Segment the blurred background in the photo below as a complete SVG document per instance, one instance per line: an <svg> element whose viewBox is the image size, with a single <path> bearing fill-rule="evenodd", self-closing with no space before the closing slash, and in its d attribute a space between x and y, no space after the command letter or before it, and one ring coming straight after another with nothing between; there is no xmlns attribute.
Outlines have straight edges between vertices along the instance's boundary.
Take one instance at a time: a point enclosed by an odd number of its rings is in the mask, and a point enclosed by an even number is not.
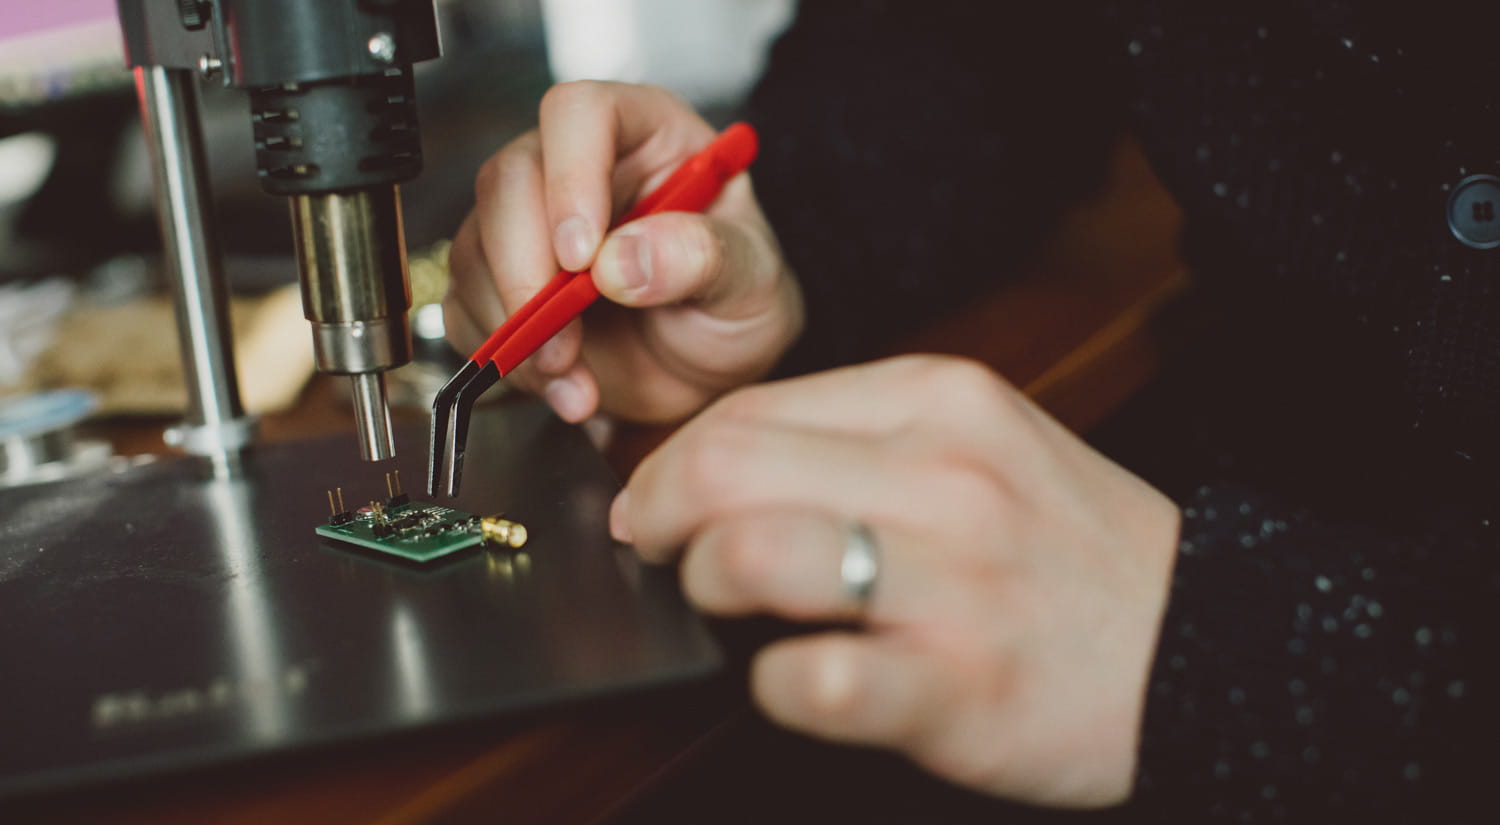
<svg viewBox="0 0 1500 825"><path fill-rule="evenodd" d="M0 19L0 402L64 386L92 391L96 415L164 417L178 414L186 403L171 317L158 264L160 243L152 201L152 184L131 75L125 70L113 0L54 0L7 9ZM589 78L656 83L678 91L719 124L732 118L761 70L768 47L792 16L795 0L437 0L444 57L416 66L425 172L402 189L414 293L413 323L420 357L431 364L449 358L438 308L446 280L446 242L472 204L472 180L478 166L504 143L534 124L537 101L553 81ZM212 175L219 239L231 288L239 373L247 408L262 415L296 404L312 374L309 334L299 306L286 200L263 193L256 181L247 97L212 80L202 83L202 124ZM422 362L392 374L393 403L426 406Z"/></svg>

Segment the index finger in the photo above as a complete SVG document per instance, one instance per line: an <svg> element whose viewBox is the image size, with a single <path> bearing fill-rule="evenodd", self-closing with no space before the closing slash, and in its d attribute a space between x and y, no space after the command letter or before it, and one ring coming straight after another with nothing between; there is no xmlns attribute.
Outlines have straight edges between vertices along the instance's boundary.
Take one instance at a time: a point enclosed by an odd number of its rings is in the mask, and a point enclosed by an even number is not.
<svg viewBox="0 0 1500 825"><path fill-rule="evenodd" d="M620 524L643 557L660 562L671 558L707 523L733 514L786 507L815 507L856 519L869 519L881 513L898 512L910 498L880 450L872 449L870 440L842 434L722 422L702 423L695 419L640 463L612 507L611 524Z"/></svg>
<svg viewBox="0 0 1500 825"><path fill-rule="evenodd" d="M558 263L568 271L581 271L590 265L615 212L627 201L690 154L708 144L716 133L685 102L666 90L656 87L606 82L584 81L556 85L544 96L540 109L540 129L548 216Z"/></svg>

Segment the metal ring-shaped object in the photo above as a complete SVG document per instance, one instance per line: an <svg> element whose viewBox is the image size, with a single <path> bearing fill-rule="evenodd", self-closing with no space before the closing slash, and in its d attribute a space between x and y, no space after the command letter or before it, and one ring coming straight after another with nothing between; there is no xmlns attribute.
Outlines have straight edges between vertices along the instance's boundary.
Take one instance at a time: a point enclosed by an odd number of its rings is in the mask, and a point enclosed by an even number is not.
<svg viewBox="0 0 1500 825"><path fill-rule="evenodd" d="M864 522L855 521L848 526L840 568L841 589L847 601L857 616L862 617L867 612L880 572L880 550L872 530Z"/></svg>

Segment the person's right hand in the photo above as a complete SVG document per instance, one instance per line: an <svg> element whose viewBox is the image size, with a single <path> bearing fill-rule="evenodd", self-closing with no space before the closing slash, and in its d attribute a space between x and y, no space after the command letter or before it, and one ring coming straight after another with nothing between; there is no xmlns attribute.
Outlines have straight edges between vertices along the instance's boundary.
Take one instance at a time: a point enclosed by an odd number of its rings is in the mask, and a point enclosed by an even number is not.
<svg viewBox="0 0 1500 825"><path fill-rule="evenodd" d="M713 129L676 96L658 87L579 81L553 87L542 100L539 127L509 143L482 167L476 182L477 203L455 237L450 256L451 284L443 305L451 341L467 353L545 285L559 268L575 271L591 268L601 294L618 306L596 305L584 318L572 322L510 376L518 385L543 396L562 418L576 423L599 413L635 421L660 423L682 421L727 390L764 377L800 332L803 320L802 296L744 174L732 180L706 214L662 213L645 217L605 234L610 223L716 136Z"/></svg>

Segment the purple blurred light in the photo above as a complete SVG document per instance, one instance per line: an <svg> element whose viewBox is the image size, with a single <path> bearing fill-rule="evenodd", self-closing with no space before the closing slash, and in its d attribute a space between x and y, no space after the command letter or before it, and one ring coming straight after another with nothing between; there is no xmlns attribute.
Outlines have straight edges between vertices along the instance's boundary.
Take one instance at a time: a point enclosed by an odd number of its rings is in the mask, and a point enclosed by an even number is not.
<svg viewBox="0 0 1500 825"><path fill-rule="evenodd" d="M0 39L114 18L116 14L115 0L48 0L41 2L6 0L7 8L0 15Z"/></svg>

